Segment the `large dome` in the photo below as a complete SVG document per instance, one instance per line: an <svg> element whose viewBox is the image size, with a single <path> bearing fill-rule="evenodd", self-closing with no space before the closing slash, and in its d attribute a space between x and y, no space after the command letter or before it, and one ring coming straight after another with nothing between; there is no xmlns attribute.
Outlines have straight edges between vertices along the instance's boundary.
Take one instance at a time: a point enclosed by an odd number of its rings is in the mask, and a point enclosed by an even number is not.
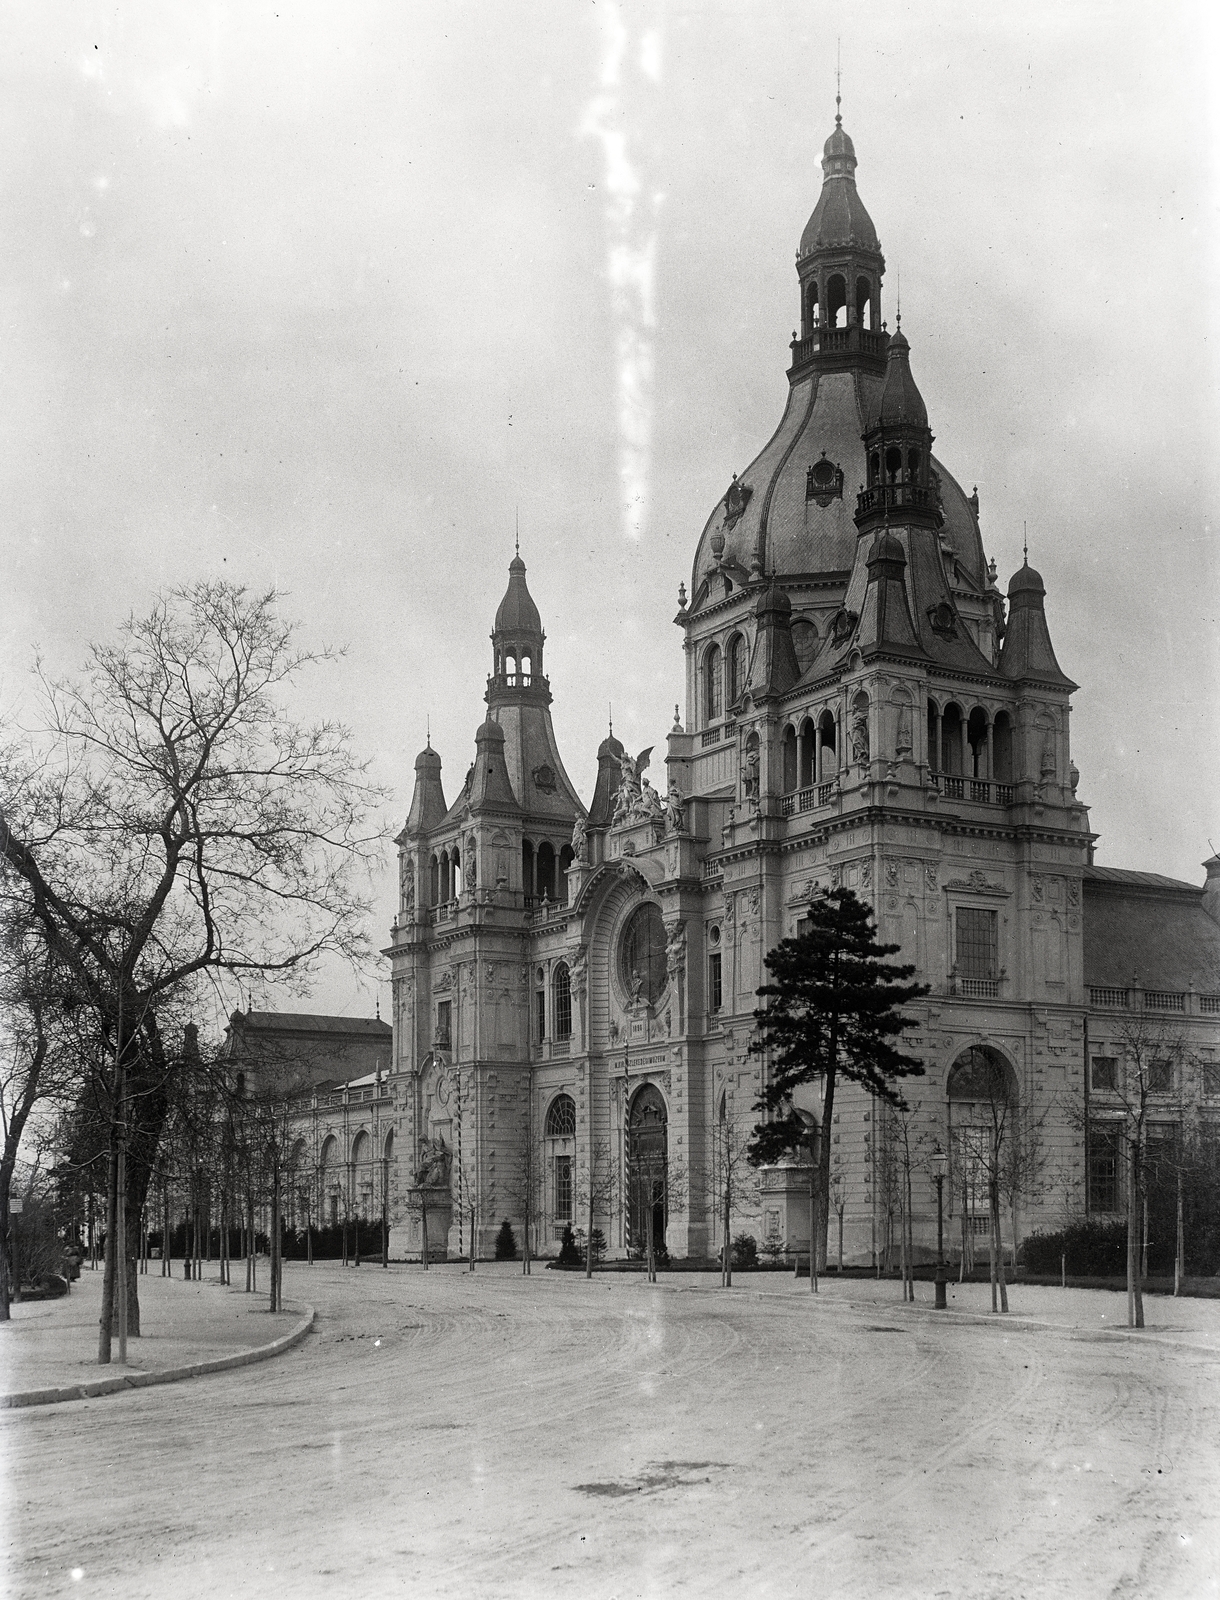
<svg viewBox="0 0 1220 1600"><path fill-rule="evenodd" d="M791 385L787 407L776 433L710 514L696 551L691 592L698 609L701 586L719 551L721 563L743 575L839 575L844 582L854 563L857 535L854 517L857 490L866 480L866 460L862 436L869 421L880 409L885 376L859 370L810 372ZM933 457L944 517L943 535L971 581L983 592L987 587L986 564L974 505L947 469Z"/></svg>

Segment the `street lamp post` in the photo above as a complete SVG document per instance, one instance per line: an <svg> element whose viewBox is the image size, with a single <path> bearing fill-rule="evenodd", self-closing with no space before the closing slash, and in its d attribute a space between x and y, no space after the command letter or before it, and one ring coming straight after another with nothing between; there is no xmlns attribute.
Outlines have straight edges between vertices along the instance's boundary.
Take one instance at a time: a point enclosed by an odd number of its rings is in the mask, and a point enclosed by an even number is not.
<svg viewBox="0 0 1220 1600"><path fill-rule="evenodd" d="M947 1309L946 1284L946 1267L943 1248L943 1189L948 1166L948 1153L938 1147L933 1153L931 1158L937 1190L937 1254L934 1309Z"/></svg>

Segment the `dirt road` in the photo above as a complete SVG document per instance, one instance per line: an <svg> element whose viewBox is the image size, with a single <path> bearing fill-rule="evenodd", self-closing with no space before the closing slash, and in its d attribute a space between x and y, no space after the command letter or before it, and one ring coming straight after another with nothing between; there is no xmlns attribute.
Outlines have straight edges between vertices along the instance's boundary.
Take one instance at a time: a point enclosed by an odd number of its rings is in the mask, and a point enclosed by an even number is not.
<svg viewBox="0 0 1220 1600"><path fill-rule="evenodd" d="M1047 1329L906 1316L890 1283L875 1304L848 1305L849 1284L814 1297L753 1277L729 1294L677 1278L651 1289L639 1276L580 1277L518 1271L290 1269L287 1293L319 1307L319 1331L298 1350L264 1367L116 1398L0 1415L10 1595L359 1597L916 1596L1187 1596L1220 1595L1220 1358L1220 1302L1178 1315L1176 1340L1134 1346L1093 1327ZM1021 1290L1020 1307L1035 1318L1056 1291Z"/></svg>

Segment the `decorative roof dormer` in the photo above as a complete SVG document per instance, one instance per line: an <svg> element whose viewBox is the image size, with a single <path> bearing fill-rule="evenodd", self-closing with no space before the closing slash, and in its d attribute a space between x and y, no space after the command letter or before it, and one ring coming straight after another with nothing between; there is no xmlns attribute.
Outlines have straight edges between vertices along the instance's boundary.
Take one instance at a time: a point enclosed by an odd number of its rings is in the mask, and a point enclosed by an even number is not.
<svg viewBox="0 0 1220 1600"><path fill-rule="evenodd" d="M855 181L856 159L852 141L843 128L837 95L835 128L824 146L822 165L824 176L821 193L802 235L796 261L801 300L800 334L792 342L792 372L812 364L823 368L861 364L879 370L886 346L881 321L881 286L885 264L874 225L858 193Z"/></svg>
<svg viewBox="0 0 1220 1600"><path fill-rule="evenodd" d="M486 701L493 708L516 700L549 705L551 698L548 681L543 674L543 651L545 636L538 609L529 592L525 579L526 565L517 553L509 564L509 586L497 611L491 640L493 645L493 672L488 679Z"/></svg>
<svg viewBox="0 0 1220 1600"><path fill-rule="evenodd" d="M931 456L933 437L928 425L927 410L911 372L908 342L899 327L889 342L886 361L886 377L877 411L870 419L862 437L865 445L867 482L858 495L854 522L861 533L872 532L888 521L939 529L944 519Z"/></svg>

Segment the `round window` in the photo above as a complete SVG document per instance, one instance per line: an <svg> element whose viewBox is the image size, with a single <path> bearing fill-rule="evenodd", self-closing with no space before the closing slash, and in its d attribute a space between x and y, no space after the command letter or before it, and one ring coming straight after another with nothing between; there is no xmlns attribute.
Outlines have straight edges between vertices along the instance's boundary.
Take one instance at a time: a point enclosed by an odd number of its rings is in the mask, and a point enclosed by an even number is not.
<svg viewBox="0 0 1220 1600"><path fill-rule="evenodd" d="M709 944L714 948L719 946L721 938L721 931L719 925L712 924L708 930L708 936Z"/></svg>
<svg viewBox="0 0 1220 1600"><path fill-rule="evenodd" d="M655 904L647 903L640 906L631 916L623 932L619 953L619 973L621 982L630 995L654 1003L666 986L666 935L660 911Z"/></svg>

